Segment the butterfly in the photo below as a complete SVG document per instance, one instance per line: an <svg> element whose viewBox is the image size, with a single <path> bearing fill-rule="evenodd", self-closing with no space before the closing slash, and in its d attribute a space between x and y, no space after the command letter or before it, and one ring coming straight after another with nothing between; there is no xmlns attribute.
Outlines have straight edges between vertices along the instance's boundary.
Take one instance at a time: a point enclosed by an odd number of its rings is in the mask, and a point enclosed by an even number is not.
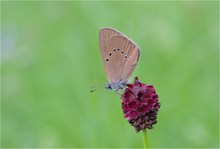
<svg viewBox="0 0 220 149"><path fill-rule="evenodd" d="M99 44L102 60L103 61L106 74L107 78L109 82L106 86L105 88L109 90L113 90L116 92L121 89L122 90L125 88L129 80L131 75L135 68L138 62L140 54L139 47L130 39L115 29L106 27L108 28L101 28L99 32Z"/></svg>

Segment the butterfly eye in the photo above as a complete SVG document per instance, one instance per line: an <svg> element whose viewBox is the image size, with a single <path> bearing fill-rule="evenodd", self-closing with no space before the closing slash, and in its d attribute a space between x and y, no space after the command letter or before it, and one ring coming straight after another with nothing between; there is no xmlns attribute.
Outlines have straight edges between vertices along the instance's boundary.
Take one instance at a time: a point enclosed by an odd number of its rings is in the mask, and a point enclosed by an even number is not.
<svg viewBox="0 0 220 149"><path fill-rule="evenodd" d="M132 58L133 57L128 58L131 60Z"/></svg>
<svg viewBox="0 0 220 149"><path fill-rule="evenodd" d="M119 48L118 51L120 50Z"/></svg>
<svg viewBox="0 0 220 149"><path fill-rule="evenodd" d="M109 61L109 59L106 59L106 61Z"/></svg>
<svg viewBox="0 0 220 149"><path fill-rule="evenodd" d="M108 55L111 56L113 54L111 53Z"/></svg>
<svg viewBox="0 0 220 149"><path fill-rule="evenodd" d="M114 53L116 50L117 49L114 49Z"/></svg>
<svg viewBox="0 0 220 149"><path fill-rule="evenodd" d="M121 53L124 54L123 50Z"/></svg>
<svg viewBox="0 0 220 149"><path fill-rule="evenodd" d="M127 58L127 55L124 57Z"/></svg>

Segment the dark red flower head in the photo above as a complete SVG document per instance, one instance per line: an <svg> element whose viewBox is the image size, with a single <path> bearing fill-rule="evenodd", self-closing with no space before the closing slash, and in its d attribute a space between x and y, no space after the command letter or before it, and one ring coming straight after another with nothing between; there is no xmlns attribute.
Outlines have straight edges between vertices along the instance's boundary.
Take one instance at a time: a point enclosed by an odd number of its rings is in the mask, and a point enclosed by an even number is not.
<svg viewBox="0 0 220 149"><path fill-rule="evenodd" d="M155 91L153 85L147 85L143 83L139 82L138 78L136 77L133 84L128 84L126 89L124 93L123 93L121 97L122 99L122 107L124 115L124 116L132 126L134 126L137 132L146 128L151 129L153 128L153 124L157 124L157 116L158 110L160 107L160 105L158 101L158 96Z"/></svg>

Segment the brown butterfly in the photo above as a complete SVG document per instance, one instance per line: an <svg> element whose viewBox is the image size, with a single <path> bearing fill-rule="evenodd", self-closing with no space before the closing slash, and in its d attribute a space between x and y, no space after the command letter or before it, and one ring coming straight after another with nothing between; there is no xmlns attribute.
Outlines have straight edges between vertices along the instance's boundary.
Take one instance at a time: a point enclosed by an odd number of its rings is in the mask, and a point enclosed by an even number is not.
<svg viewBox="0 0 220 149"><path fill-rule="evenodd" d="M102 59L107 77L107 78L109 82L106 87L106 89L111 90L113 90L117 92L119 89L124 89L126 86L129 79L137 64L139 59L140 53L138 46L130 39L123 34L116 30L111 28L101 28L99 34L99 45L101 53Z"/></svg>

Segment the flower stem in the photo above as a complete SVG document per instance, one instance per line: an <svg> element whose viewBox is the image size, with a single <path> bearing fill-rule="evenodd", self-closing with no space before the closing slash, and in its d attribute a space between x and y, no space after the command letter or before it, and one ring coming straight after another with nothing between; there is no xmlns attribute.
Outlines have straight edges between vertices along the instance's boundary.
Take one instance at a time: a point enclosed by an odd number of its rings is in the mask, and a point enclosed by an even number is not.
<svg viewBox="0 0 220 149"><path fill-rule="evenodd" d="M141 130L143 131L143 139L144 145L144 149L148 149L147 136L147 134L146 129Z"/></svg>

